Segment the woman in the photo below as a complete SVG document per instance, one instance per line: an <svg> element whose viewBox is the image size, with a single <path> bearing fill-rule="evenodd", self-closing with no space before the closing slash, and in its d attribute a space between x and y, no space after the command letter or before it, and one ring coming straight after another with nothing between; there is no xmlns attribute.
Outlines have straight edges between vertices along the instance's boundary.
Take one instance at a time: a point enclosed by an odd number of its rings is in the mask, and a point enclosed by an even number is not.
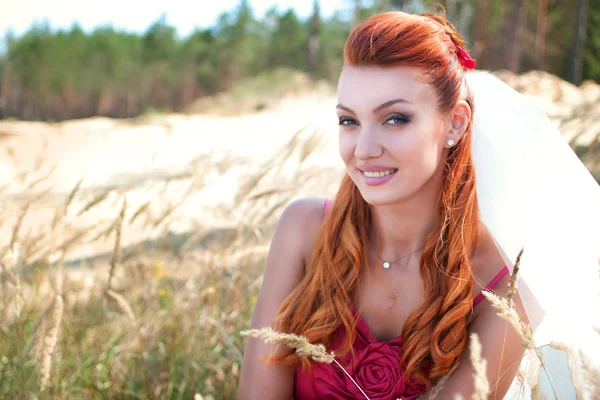
<svg viewBox="0 0 600 400"><path fill-rule="evenodd" d="M415 399L424 394L426 399L437 381L451 372L436 399L471 398L474 389L473 370L468 351L470 334L477 334L487 366L486 373L490 385L489 398L503 398L515 376L524 353L519 337L480 293L487 287L502 296L506 295L510 277L503 258L479 215L475 173L471 153L474 100L465 75L475 64L464 49L459 33L445 18L432 14L412 15L396 12L374 15L358 26L347 40L338 88L339 152L347 170L334 201L305 199L289 204L278 223L267 262L263 284L251 322L253 329L272 325L276 330L304 335L313 343L325 343L370 399ZM366 397L336 364L313 364L283 348L274 360L284 361L266 364L261 356L269 353L270 346L258 339L247 339L239 390L239 399L346 399ZM524 321L528 320L518 293L514 298L515 308Z"/></svg>

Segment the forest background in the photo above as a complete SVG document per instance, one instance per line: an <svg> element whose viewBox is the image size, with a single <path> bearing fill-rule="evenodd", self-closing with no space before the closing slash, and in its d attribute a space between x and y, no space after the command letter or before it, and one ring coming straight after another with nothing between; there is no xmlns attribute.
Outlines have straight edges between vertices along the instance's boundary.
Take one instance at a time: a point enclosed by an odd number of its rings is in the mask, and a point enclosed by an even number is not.
<svg viewBox="0 0 600 400"><path fill-rule="evenodd" d="M302 20L293 9L281 10L274 6L258 19L248 0L240 0L235 8L220 15L213 26L198 29L181 38L163 15L143 33L133 33L105 25L87 32L75 23L70 29L53 29L48 22L38 21L19 38L9 32L5 36L0 57L0 117L30 120L57 121L94 116L131 117L153 110L182 112L198 99L230 90L235 83L245 78L263 75L269 82L269 74L283 67L304 71L313 79L335 82L340 69L344 42L353 26L372 13L388 10L418 12L431 8L432 3L419 0L348 0L328 18L322 17L318 0L314 0L312 15ZM519 73L535 69L549 72L577 85L587 79L600 81L600 0L442 0L436 3L443 6L469 44L469 48L480 69L499 70L504 69Z"/></svg>

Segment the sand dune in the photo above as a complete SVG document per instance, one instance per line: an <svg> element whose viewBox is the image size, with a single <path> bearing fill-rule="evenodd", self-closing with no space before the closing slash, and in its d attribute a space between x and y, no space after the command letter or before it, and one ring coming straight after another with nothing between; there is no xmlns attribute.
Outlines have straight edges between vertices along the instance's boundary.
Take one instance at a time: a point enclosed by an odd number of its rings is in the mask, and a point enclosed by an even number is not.
<svg viewBox="0 0 600 400"><path fill-rule="evenodd" d="M110 222L118 213L123 194L127 193L127 205L131 213L145 204L157 214L174 203L179 207L169 218L169 229L176 232L194 231L199 225L217 227L234 226L240 215L224 215L217 210L231 209L236 191L260 165L279 152L301 128L309 127L298 135L298 146L305 145L315 130L321 132L320 141L302 165L307 171L313 169L316 179L296 182L273 181L272 187L290 185L300 196L332 196L342 171L337 152L337 130L334 106L336 97L321 93L285 98L275 107L256 113L232 117L222 117L206 115L156 115L127 120L100 118L54 123L0 121L0 183L4 188L0 196L3 218L0 228L3 237L10 237L23 204L32 203L20 230L22 234L38 231L52 221L56 207L64 202L75 185L83 179L77 196L66 218L73 233L99 221ZM600 130L596 116L600 114L600 86L589 82L578 88L544 72L532 72L519 76L501 71L496 75L527 96L532 104L546 112L576 148L582 149L582 157L592 172L600 176L599 150ZM130 245L163 232L166 226L158 226L153 230L139 222L126 228L125 245ZM103 239L79 248L73 259L110 251L111 240ZM77 216L86 203L107 192L105 202L84 214ZM47 177L32 189L28 187L34 180ZM297 164L291 163L287 172L291 178ZM191 183L203 188L190 194ZM29 174L24 181L17 178L28 170Z"/></svg>

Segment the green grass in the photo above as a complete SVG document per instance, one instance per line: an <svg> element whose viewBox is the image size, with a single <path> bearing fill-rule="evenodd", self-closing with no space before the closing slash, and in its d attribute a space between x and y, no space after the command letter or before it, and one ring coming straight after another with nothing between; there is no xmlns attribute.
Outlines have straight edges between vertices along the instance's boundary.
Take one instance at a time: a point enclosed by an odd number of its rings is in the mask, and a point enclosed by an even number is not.
<svg viewBox="0 0 600 400"><path fill-rule="evenodd" d="M243 352L243 341L238 332L246 328L253 305L252 298L256 298L258 287L251 284L262 272L262 257L232 266L215 264L210 266L210 273L190 273L185 277L188 288L181 288L177 279L152 278L147 281L131 281L122 293L130 303L137 317L134 324L113 304L107 302L100 292L92 297L87 304L68 305L69 296L65 293L65 309L58 340L52 359L50 382L45 391L40 392L38 364L33 358L23 352L34 336L33 322L43 310L38 308L23 310L20 317L10 323L0 334L0 397L9 399L27 399L37 397L41 399L112 399L116 398L147 399L192 399L196 393L211 395L216 399L234 399L236 394L240 365L235 355ZM200 270L203 266L188 264L177 268ZM223 332L209 322L209 317L220 322ZM170 274L171 267L166 261L164 274ZM234 274L239 278L230 281L224 277ZM126 292L137 292L142 294L129 297ZM218 291L206 290L213 287Z"/></svg>

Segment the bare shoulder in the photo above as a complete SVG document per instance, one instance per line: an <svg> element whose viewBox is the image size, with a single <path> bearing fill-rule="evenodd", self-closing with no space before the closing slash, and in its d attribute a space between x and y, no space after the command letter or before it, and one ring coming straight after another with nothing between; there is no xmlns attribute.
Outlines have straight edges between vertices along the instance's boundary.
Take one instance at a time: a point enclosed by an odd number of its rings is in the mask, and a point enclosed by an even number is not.
<svg viewBox="0 0 600 400"><path fill-rule="evenodd" d="M325 199L311 198L303 198L294 201L286 207L280 219L278 229L280 235L292 240L298 245L303 257L305 263L309 258L313 248L315 238L323 220L323 215Z"/></svg>
<svg viewBox="0 0 600 400"><path fill-rule="evenodd" d="M271 244L263 276L263 281L250 323L250 328L259 329L272 324L282 303L298 285L305 275L306 260L312 250L313 243L322 219L324 199L301 199L293 202L286 207L277 225ZM257 339L250 338L246 341L239 385L239 399L289 399L293 397L294 377L294 369L274 364L265 364L261 356L270 353L270 345Z"/></svg>
<svg viewBox="0 0 600 400"><path fill-rule="evenodd" d="M272 239L264 275L264 284L268 287L273 282L279 289L284 281L289 283L287 290L288 294L297 285L304 276L306 263L311 254L315 238L322 220L324 203L323 199L304 198L293 201L284 210L278 222Z"/></svg>
<svg viewBox="0 0 600 400"><path fill-rule="evenodd" d="M506 265L502 257L495 244L493 237L486 225L480 222L479 237L476 249L472 259L472 267L475 284L475 295L478 295L485 287ZM501 294L505 294L507 289L510 278L509 273L500 280L494 288L495 291Z"/></svg>
<svg viewBox="0 0 600 400"><path fill-rule="evenodd" d="M299 199L289 204L281 215L273 236L263 277L263 284L256 309L260 312L261 299L266 298L273 311L290 292L298 285L305 275L306 262L312 250L314 240L322 219L324 200L316 199Z"/></svg>
<svg viewBox="0 0 600 400"><path fill-rule="evenodd" d="M492 235L487 227L481 223L480 232L480 240L472 262L475 285L475 296L477 296L485 287L506 265L505 261L497 248ZM492 291L503 298L507 295L509 284L512 276L507 272L494 286ZM529 323L518 289L513 298L514 307L523 322ZM496 312L486 299L480 305L474 308L474 315L476 318L482 314L496 315Z"/></svg>

